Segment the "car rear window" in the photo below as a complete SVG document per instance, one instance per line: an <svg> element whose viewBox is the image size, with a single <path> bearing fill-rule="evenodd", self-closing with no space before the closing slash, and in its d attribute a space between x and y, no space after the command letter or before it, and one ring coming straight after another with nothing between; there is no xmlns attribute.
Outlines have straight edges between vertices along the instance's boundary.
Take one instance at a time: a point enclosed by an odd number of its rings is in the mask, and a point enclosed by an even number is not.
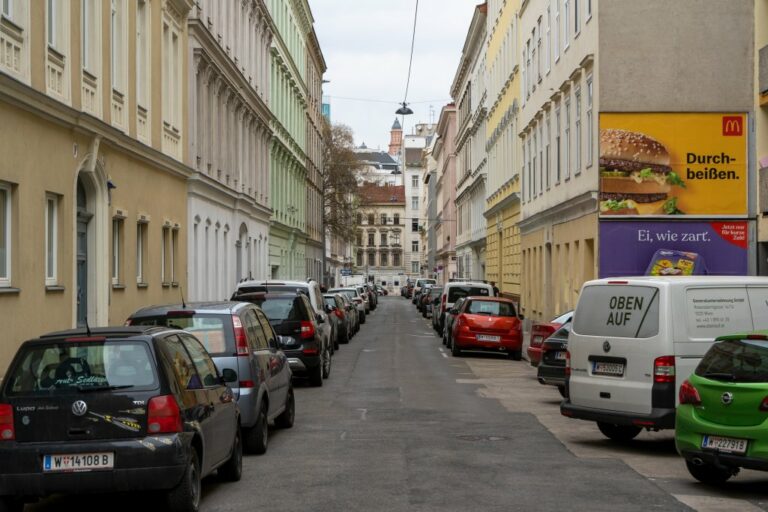
<svg viewBox="0 0 768 512"><path fill-rule="evenodd" d="M715 380L735 382L768 382L768 341L743 339L721 341L712 346L696 368L695 375Z"/></svg>
<svg viewBox="0 0 768 512"><path fill-rule="evenodd" d="M42 345L31 345L23 349L14 368L10 370L5 391L7 395L19 395L41 393L65 394L75 392L129 388L156 389L158 382L150 350L146 343L133 341L105 342L58 342Z"/></svg>
<svg viewBox="0 0 768 512"><path fill-rule="evenodd" d="M455 303L458 298L471 296L490 296L490 290L484 287L462 286L451 286L448 291L447 300L448 303Z"/></svg>
<svg viewBox="0 0 768 512"><path fill-rule="evenodd" d="M489 301L471 300L464 311L469 314L477 314L494 316L513 317L517 316L513 304L505 302Z"/></svg>
<svg viewBox="0 0 768 512"><path fill-rule="evenodd" d="M570 321L573 315L573 311L569 311L563 314L562 314L555 318L550 321L552 323L563 324Z"/></svg>
<svg viewBox="0 0 768 512"><path fill-rule="evenodd" d="M353 299L358 296L355 290L347 289L333 289L328 291L335 293L343 294L344 295L351 299Z"/></svg>
<svg viewBox="0 0 768 512"><path fill-rule="evenodd" d="M567 340L572 327L571 322L566 322L556 331L549 338L556 339L563 339Z"/></svg>
<svg viewBox="0 0 768 512"><path fill-rule="evenodd" d="M581 335L605 337L645 338L656 336L659 331L659 293L656 287L607 284L587 286L583 290L573 317L573 331Z"/></svg>
<svg viewBox="0 0 768 512"><path fill-rule="evenodd" d="M232 317L228 315L199 313L194 312L191 316L170 316L166 315L134 318L130 321L132 325L156 326L165 326L187 331L195 336L204 346L212 357L230 355L235 352L234 343L234 334L232 324Z"/></svg>
<svg viewBox="0 0 768 512"><path fill-rule="evenodd" d="M306 320L306 315L301 305L301 299L298 297L279 297L271 298L268 297L254 302L260 306L264 313L271 322L294 321Z"/></svg>

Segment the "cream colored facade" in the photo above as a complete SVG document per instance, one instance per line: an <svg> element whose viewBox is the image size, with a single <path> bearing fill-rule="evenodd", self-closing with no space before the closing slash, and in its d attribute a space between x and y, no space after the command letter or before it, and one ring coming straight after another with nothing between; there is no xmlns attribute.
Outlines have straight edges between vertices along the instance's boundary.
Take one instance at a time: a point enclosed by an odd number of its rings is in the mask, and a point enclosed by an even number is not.
<svg viewBox="0 0 768 512"><path fill-rule="evenodd" d="M0 319L6 328L5 342L0 347L0 367L4 369L21 341L45 332L82 325L121 325L134 310L146 304L177 302L186 283L188 222L185 180L191 175L186 154L187 98L187 15L192 3L182 0L121 1L79 0L35 1L11 0L0 16L0 177Z"/></svg>
<svg viewBox="0 0 768 512"><path fill-rule="evenodd" d="M321 114L323 73L328 69L313 27L308 35L308 52L306 77L307 85L306 127L307 131L306 139L307 175L306 185L307 195L307 205L306 224L307 234L306 257L306 276L324 283L326 269L324 269L324 225L323 175L324 171L323 160L323 124L325 120Z"/></svg>
<svg viewBox="0 0 768 512"><path fill-rule="evenodd" d="M517 13L520 2L509 0L489 0L487 10L488 43L485 56L488 94L488 111L486 125L487 180L484 216L486 220L486 256L485 279L496 283L502 295L517 300L521 297L521 255L518 223L520 219L520 141L517 135L517 117L519 110L519 93L518 26Z"/></svg>
<svg viewBox="0 0 768 512"><path fill-rule="evenodd" d="M756 94L755 117L755 129L757 172L759 186L757 187L759 208L758 214L768 211L768 0L756 0L755 7L755 72ZM758 271L760 275L768 275L768 220L762 215L758 215L758 239L759 243L758 254L759 258Z"/></svg>
<svg viewBox="0 0 768 512"><path fill-rule="evenodd" d="M437 126L437 139L433 152L433 157L436 161L435 189L436 207L434 226L435 232L435 277L438 283L444 284L456 276L457 269L455 252L456 232L456 148L455 144L457 131L456 106L452 103L443 107Z"/></svg>

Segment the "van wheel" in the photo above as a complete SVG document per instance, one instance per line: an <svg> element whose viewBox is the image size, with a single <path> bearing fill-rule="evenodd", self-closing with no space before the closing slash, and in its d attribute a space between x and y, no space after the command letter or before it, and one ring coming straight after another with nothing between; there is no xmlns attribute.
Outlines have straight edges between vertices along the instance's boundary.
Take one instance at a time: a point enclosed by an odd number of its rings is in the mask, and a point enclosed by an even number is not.
<svg viewBox="0 0 768 512"><path fill-rule="evenodd" d="M260 455L266 453L268 445L268 431L267 404L263 402L258 414L255 425L246 431L245 441L245 445L248 452L258 454Z"/></svg>
<svg viewBox="0 0 768 512"><path fill-rule="evenodd" d="M704 484L713 485L722 484L738 472L738 469L734 470L727 468L718 467L711 464L704 463L700 465L696 465L686 459L686 465L689 472L693 477Z"/></svg>
<svg viewBox="0 0 768 512"><path fill-rule="evenodd" d="M642 428L628 425L619 425L602 422L597 422L597 425L600 431L607 437L612 440L620 442L626 442L632 440L641 432Z"/></svg>
<svg viewBox="0 0 768 512"><path fill-rule="evenodd" d="M196 512L199 510L201 490L201 482L200 467L197 453L195 449L191 448L191 452L187 467L181 480L176 486L168 492L167 497L168 510L175 512Z"/></svg>
<svg viewBox="0 0 768 512"><path fill-rule="evenodd" d="M14 497L4 496L0 498L0 512L22 512L24 508L24 504L22 500Z"/></svg>

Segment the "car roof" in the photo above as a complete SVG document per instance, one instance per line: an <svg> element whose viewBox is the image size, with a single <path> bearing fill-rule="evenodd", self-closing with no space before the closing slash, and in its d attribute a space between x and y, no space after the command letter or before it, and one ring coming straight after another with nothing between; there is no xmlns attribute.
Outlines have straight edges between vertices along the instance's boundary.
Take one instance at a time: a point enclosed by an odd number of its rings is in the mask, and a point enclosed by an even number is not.
<svg viewBox="0 0 768 512"><path fill-rule="evenodd" d="M238 283L237 288L255 286L283 286L285 285L290 286L294 286L309 287L318 283L315 281L304 281L282 280L249 280Z"/></svg>
<svg viewBox="0 0 768 512"><path fill-rule="evenodd" d="M474 301L497 302L502 302L515 305L515 303L513 300L501 297L474 296L467 296L466 299Z"/></svg>
<svg viewBox="0 0 768 512"><path fill-rule="evenodd" d="M182 304L155 305L142 308L133 313L130 318L141 316L148 316L165 314L169 311L187 310L197 312L228 314L236 311L249 304L248 302L240 301L211 301L207 302L195 302Z"/></svg>
<svg viewBox="0 0 768 512"><path fill-rule="evenodd" d="M146 335L151 336L168 331L174 331L179 330L166 327L150 326L114 326L112 327L98 327L90 329L84 328L80 328L57 331L50 332L42 335L34 341L50 341L56 339L61 339L79 337L83 338L90 337L122 338Z"/></svg>
<svg viewBox="0 0 768 512"><path fill-rule="evenodd" d="M458 282L450 282L445 285L445 288L451 287L459 287L480 286L484 286L489 288L493 288L490 284L476 281L462 281Z"/></svg>
<svg viewBox="0 0 768 512"><path fill-rule="evenodd" d="M766 337L768 340L768 330L757 330L759 331L743 332L726 335L723 335L716 338L715 341L740 340L748 338L750 336L754 336L758 338L755 339L760 339L759 337Z"/></svg>

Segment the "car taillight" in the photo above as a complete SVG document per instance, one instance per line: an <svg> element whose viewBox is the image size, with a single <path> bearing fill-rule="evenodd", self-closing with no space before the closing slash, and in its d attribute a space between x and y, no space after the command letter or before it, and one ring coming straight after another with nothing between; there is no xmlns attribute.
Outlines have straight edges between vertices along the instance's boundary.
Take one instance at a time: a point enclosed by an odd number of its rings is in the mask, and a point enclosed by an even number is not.
<svg viewBox="0 0 768 512"><path fill-rule="evenodd" d="M764 412L768 412L768 396L766 396L762 401L759 407L759 410Z"/></svg>
<svg viewBox="0 0 768 512"><path fill-rule="evenodd" d="M566 351L565 354L565 372L564 372L566 377L570 377L571 373L571 356L569 351Z"/></svg>
<svg viewBox="0 0 768 512"><path fill-rule="evenodd" d="M14 422L13 407L9 404L0 404L0 441L15 440L15 431Z"/></svg>
<svg viewBox="0 0 768 512"><path fill-rule="evenodd" d="M441 298L441 309L442 313L445 313L446 309L447 296L445 295L444 294Z"/></svg>
<svg viewBox="0 0 768 512"><path fill-rule="evenodd" d="M314 325L309 321L301 321L301 333L300 335L301 339L311 339L315 337L315 332Z"/></svg>
<svg viewBox="0 0 768 512"><path fill-rule="evenodd" d="M238 382L240 388L254 388L256 383L252 380L242 380Z"/></svg>
<svg viewBox="0 0 768 512"><path fill-rule="evenodd" d="M675 383L675 356L662 356L654 359L654 383Z"/></svg>
<svg viewBox="0 0 768 512"><path fill-rule="evenodd" d="M701 405L701 399L697 389L686 379L681 386L679 392L679 403L682 404L696 405L695 406Z"/></svg>
<svg viewBox="0 0 768 512"><path fill-rule="evenodd" d="M345 317L344 313L341 309L337 309L333 311L338 318L343 320Z"/></svg>
<svg viewBox="0 0 768 512"><path fill-rule="evenodd" d="M182 426L181 413L178 405L175 399L172 395L155 396L149 401L148 408L148 432L152 434L171 433L177 433L182 431Z"/></svg>
<svg viewBox="0 0 768 512"><path fill-rule="evenodd" d="M250 350L247 341L245 330L240 319L238 315L233 315L232 317L234 329L235 341L236 346L237 356L250 356Z"/></svg>

